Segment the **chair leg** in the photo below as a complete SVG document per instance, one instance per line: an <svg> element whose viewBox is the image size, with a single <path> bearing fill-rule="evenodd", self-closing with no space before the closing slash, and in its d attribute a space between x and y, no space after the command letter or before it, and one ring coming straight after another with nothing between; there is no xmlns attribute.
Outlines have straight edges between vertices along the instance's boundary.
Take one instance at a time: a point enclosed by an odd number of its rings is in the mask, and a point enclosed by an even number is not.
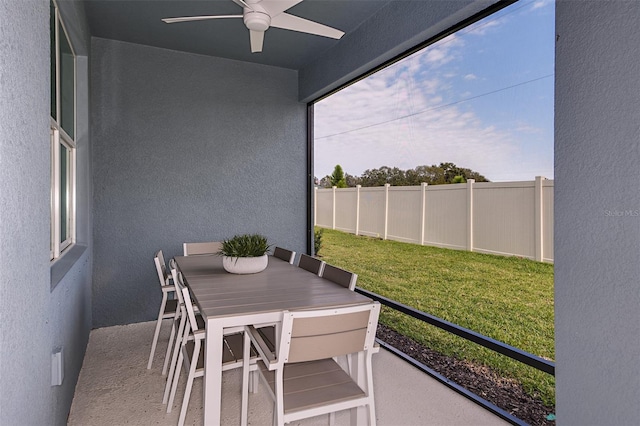
<svg viewBox="0 0 640 426"><path fill-rule="evenodd" d="M177 358L181 350L181 345L184 338L183 335L185 327L185 315L181 315L181 317L171 358L171 362L164 393L163 398L163 404L166 404L168 399L172 383L174 379L174 373L176 368L177 362Z"/></svg>
<svg viewBox="0 0 640 426"><path fill-rule="evenodd" d="M243 336L243 351L242 384L241 417L241 426L246 426L248 423L248 405L250 373L250 339L248 333L244 331Z"/></svg>
<svg viewBox="0 0 640 426"><path fill-rule="evenodd" d="M171 351L173 344L174 338L176 337L176 333L175 320L173 322L170 336L169 341L165 355L162 373L163 376L167 374L167 370Z"/></svg>
<svg viewBox="0 0 640 426"><path fill-rule="evenodd" d="M375 403L373 383L372 358L372 353L369 351L367 354L365 362L366 362L366 376L367 384L366 382L367 390L367 394L369 398L368 410L369 418L369 425L376 426Z"/></svg>
<svg viewBox="0 0 640 426"><path fill-rule="evenodd" d="M177 363L176 368L172 382L171 390L169 400L167 406L167 413L171 413L174 401L175 395L183 361L183 354L181 349L180 352Z"/></svg>
<svg viewBox="0 0 640 426"><path fill-rule="evenodd" d="M199 353L199 348L196 344L196 351L194 351L194 357L192 358L188 374L187 382L184 395L179 418L178 422L178 426L183 426L185 420L190 398L192 387L197 366Z"/></svg>
<svg viewBox="0 0 640 426"><path fill-rule="evenodd" d="M283 382L284 384L283 375L283 369L277 369L275 373L276 374L275 391L275 406L276 420L275 424L279 426L284 426L284 404L283 397L284 399L283 390Z"/></svg>
<svg viewBox="0 0 640 426"><path fill-rule="evenodd" d="M167 300L167 294L163 292L162 302L160 308L155 330L150 354L148 362L147 369L151 369L152 364L155 352L160 330L162 323L165 308Z"/></svg>

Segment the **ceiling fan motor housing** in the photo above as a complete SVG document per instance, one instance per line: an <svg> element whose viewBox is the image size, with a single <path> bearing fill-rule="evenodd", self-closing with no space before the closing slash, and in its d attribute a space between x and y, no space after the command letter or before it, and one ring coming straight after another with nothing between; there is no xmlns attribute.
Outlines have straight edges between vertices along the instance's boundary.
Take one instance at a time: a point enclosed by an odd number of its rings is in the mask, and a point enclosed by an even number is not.
<svg viewBox="0 0 640 426"><path fill-rule="evenodd" d="M266 31L269 27L271 22L271 18L267 13L259 11L248 11L245 9L243 20L247 28L253 31Z"/></svg>

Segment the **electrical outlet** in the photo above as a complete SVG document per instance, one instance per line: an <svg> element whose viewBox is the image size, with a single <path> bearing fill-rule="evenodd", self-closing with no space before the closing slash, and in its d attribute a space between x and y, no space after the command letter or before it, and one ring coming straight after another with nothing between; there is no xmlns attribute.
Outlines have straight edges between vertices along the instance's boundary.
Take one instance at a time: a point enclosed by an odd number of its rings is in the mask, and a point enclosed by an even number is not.
<svg viewBox="0 0 640 426"><path fill-rule="evenodd" d="M64 377L64 364L63 349L61 348L53 352L51 359L51 386L58 386L62 384Z"/></svg>

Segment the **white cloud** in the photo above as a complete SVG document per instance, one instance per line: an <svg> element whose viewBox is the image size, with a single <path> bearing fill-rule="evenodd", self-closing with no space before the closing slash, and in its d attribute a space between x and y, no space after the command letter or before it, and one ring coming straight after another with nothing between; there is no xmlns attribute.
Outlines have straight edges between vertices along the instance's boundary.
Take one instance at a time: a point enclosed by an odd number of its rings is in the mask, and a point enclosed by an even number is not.
<svg viewBox="0 0 640 426"><path fill-rule="evenodd" d="M532 6L532 10L542 8L549 4L550 0L537 0L539 1L535 1Z"/></svg>
<svg viewBox="0 0 640 426"><path fill-rule="evenodd" d="M464 110L458 106L438 107L443 98L432 96L436 83L432 81L427 84L425 90L414 81L399 81L382 86L376 77L361 81L355 90L345 90L315 105L316 118L315 173L319 178L331 173L336 164L340 164L347 173L358 176L367 169L389 166L406 169L443 162L453 162L459 166L473 169L491 178L489 171L507 167L514 152L510 135L494 127L484 125L473 112Z"/></svg>
<svg viewBox="0 0 640 426"><path fill-rule="evenodd" d="M476 80L477 78L477 76L471 73L464 76L464 80L470 81L472 80Z"/></svg>
<svg viewBox="0 0 640 426"><path fill-rule="evenodd" d="M471 25L465 30L464 29L465 34L481 35L485 35L489 31L498 27L501 26L504 21L505 17L503 17L486 20L482 20L475 23Z"/></svg>

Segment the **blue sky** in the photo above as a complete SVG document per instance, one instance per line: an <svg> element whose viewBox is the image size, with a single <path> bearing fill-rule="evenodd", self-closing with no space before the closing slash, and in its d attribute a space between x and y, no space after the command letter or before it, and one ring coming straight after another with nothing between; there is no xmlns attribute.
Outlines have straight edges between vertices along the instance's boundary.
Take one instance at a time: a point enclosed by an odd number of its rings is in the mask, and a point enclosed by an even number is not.
<svg viewBox="0 0 640 426"><path fill-rule="evenodd" d="M315 175L319 178L332 173L334 166L339 163L348 174L359 176L364 170L386 166L407 169L418 166L448 162L477 171L493 181L533 180L538 175L553 179L553 110L555 21L553 0L522 0L315 104Z"/></svg>

